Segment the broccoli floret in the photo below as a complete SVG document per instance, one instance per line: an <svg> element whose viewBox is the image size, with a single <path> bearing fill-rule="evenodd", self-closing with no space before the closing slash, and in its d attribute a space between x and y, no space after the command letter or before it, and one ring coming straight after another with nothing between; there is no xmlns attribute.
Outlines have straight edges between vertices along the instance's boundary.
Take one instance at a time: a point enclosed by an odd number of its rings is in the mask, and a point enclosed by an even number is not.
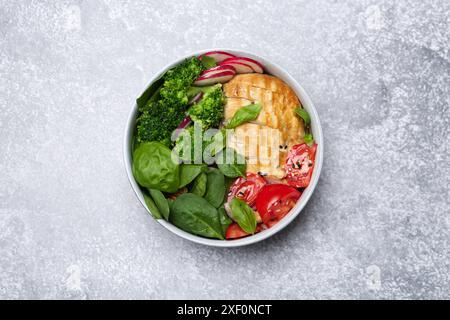
<svg viewBox="0 0 450 320"><path fill-rule="evenodd" d="M186 114L173 106L164 104L160 101L159 101L152 104L148 110L141 114L137 121L137 138L138 142L153 141L159 141L169 147L171 143L171 135L184 118Z"/></svg>
<svg viewBox="0 0 450 320"><path fill-rule="evenodd" d="M137 142L154 141L159 141L170 147L171 135L185 117L188 100L188 91L190 87L195 80L204 69L204 66L198 58L194 57L185 61L167 72L163 77L164 82L160 90L157 91L158 99L154 99L150 98L137 120Z"/></svg>
<svg viewBox="0 0 450 320"><path fill-rule="evenodd" d="M200 101L196 104L191 107L188 112L192 119L196 122L200 122L204 129L214 127L218 127L223 118L223 107L225 99L222 91L221 84L215 86L210 90L208 90Z"/></svg>
<svg viewBox="0 0 450 320"><path fill-rule="evenodd" d="M183 63L168 71L164 77L164 85L160 92L161 97L172 104L184 107L188 104L188 90L192 84L198 77L203 70L204 72L204 66L198 58L194 57L187 60Z"/></svg>

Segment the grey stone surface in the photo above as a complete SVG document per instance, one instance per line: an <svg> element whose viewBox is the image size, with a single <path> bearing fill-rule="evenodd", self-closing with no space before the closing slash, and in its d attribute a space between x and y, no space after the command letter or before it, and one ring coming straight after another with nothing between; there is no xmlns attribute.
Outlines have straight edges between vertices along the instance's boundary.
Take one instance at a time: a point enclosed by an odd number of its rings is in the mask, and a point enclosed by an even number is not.
<svg viewBox="0 0 450 320"><path fill-rule="evenodd" d="M449 110L450 64L449 55L450 1L422 1L128 1L106 0L40 1L0 1L0 298L62 298L66 299L155 298L450 298ZM315 103L325 131L325 166L317 191L300 217L281 233L257 245L238 249L219 249L200 246L181 239L162 228L148 216L129 187L122 159L123 130L130 107L153 73L172 60L191 51L210 47L233 47L254 51L285 67L303 85Z"/></svg>

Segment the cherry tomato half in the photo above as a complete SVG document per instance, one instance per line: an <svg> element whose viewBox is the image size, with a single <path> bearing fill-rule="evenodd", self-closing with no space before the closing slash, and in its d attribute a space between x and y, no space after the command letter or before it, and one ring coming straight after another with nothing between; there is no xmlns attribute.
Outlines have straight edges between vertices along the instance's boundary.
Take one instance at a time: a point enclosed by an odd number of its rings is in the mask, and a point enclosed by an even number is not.
<svg viewBox="0 0 450 320"><path fill-rule="evenodd" d="M236 239L244 237L251 235L251 234L246 233L237 223L232 223L227 229L225 237L227 239ZM256 233L260 232L262 229L261 225L258 225L255 232Z"/></svg>
<svg viewBox="0 0 450 320"><path fill-rule="evenodd" d="M248 205L253 205L259 192L267 183L264 178L257 174L253 173L247 173L246 178L242 177L238 178L232 185L229 192L228 197L228 201L231 201L235 197L244 200Z"/></svg>
<svg viewBox="0 0 450 320"><path fill-rule="evenodd" d="M289 185L298 188L305 188L309 185L314 167L316 149L318 148L316 143L312 148L305 144L300 144L292 147L286 159L285 169L286 173L286 179Z"/></svg>
<svg viewBox="0 0 450 320"><path fill-rule="evenodd" d="M278 221L284 217L295 205L301 194L298 190L290 186L283 184L273 184L271 185L265 185L259 193L256 200L256 207L264 223L270 227L272 221Z"/></svg>

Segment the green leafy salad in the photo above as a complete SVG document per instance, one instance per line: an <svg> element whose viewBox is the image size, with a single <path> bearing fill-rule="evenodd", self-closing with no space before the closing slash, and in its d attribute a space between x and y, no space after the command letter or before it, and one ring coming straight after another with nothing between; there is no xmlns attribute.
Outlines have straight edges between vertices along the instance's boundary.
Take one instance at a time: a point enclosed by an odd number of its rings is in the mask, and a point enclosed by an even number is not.
<svg viewBox="0 0 450 320"><path fill-rule="evenodd" d="M132 146L132 173L141 188L148 209L155 219L164 219L186 232L204 237L223 240L231 240L251 235L270 227L282 218L278 213L283 211L283 216L292 208L309 181L294 177L301 172L290 169L291 176L277 184L270 183L262 174L248 171L245 157L227 145L227 132L256 120L262 111L263 105L258 102L250 103L238 109L231 118L225 119L224 108L227 102L223 86L238 74L264 74L264 69L260 63L249 58L237 57L229 53L214 51L198 57L191 57L169 70L150 85L146 91L137 99L138 112ZM308 132L308 149L303 148L308 154L308 167L306 172L300 161L298 170L310 177L310 165L314 160L312 135ZM296 112L305 125L309 125L309 114L300 106ZM281 189L267 191L269 185L281 185Z"/></svg>

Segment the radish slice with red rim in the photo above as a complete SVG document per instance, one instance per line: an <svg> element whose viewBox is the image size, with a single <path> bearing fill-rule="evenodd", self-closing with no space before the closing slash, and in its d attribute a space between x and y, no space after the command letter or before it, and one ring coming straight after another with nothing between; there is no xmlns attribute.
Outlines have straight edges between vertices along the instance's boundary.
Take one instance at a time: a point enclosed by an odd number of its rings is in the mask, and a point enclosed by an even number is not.
<svg viewBox="0 0 450 320"><path fill-rule="evenodd" d="M192 121L190 117L191 116L186 116L182 122L180 124L177 129L183 129L187 127Z"/></svg>
<svg viewBox="0 0 450 320"><path fill-rule="evenodd" d="M194 85L199 86L207 86L212 85L218 83L223 83L227 82L233 78L235 74L234 72L228 71L223 71L225 72L216 73L209 75L205 75L198 78L194 83Z"/></svg>
<svg viewBox="0 0 450 320"><path fill-rule="evenodd" d="M238 65L238 66L243 64L249 67L255 72L259 73L263 73L264 71L262 64L252 59L244 57L236 57L228 59L227 59L223 61L220 65L231 65L237 68L236 65ZM249 72L241 72L244 73L251 73ZM239 74L239 70L237 70L238 72Z"/></svg>
<svg viewBox="0 0 450 320"><path fill-rule="evenodd" d="M200 77L206 76L210 76L214 74L223 72L225 71L229 71L234 73L235 75L236 71L235 68L233 66L229 65L222 65L224 66L219 66L203 71L200 75Z"/></svg>
<svg viewBox="0 0 450 320"><path fill-rule="evenodd" d="M262 64L257 61L250 58L244 57L235 57L237 58L232 58L239 62L244 63L250 66L254 71L258 73L262 73L264 72L264 68Z"/></svg>
<svg viewBox="0 0 450 320"><path fill-rule="evenodd" d="M228 65L234 67L236 71L236 73L241 74L249 73L253 73L254 71L252 67L244 63L237 61L233 58L233 61L230 60L232 59L228 59L220 63L220 66L223 66Z"/></svg>
<svg viewBox="0 0 450 320"><path fill-rule="evenodd" d="M188 105L192 105L200 101L203 96L203 92L200 92L196 94L188 103Z"/></svg>
<svg viewBox="0 0 450 320"><path fill-rule="evenodd" d="M192 122L192 118L191 120L190 116L186 116L183 120L179 125L175 131L174 131L173 136L174 140L175 138L176 140L186 127L188 127Z"/></svg>
<svg viewBox="0 0 450 320"><path fill-rule="evenodd" d="M217 63L221 62L227 59L235 57L235 56L229 53L222 51L210 51L212 52L208 52L199 57L200 61L203 55L204 56L208 56L214 58Z"/></svg>

